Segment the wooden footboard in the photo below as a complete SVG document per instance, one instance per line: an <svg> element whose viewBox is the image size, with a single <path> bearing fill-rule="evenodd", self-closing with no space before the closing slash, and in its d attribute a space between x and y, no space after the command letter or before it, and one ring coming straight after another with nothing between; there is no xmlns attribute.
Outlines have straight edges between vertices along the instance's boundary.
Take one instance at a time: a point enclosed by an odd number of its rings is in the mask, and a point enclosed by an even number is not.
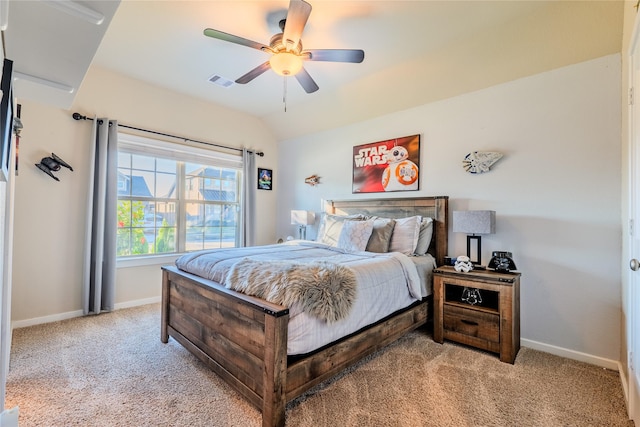
<svg viewBox="0 0 640 427"><path fill-rule="evenodd" d="M262 413L264 427L285 426L285 404L317 384L327 379L412 330L427 322L427 300L422 301L334 344L287 364L287 332L289 313L287 308L259 299L229 290L216 283L181 271L174 267L163 267L161 341L167 343L170 335L196 356L259 409Z"/></svg>
<svg viewBox="0 0 640 427"><path fill-rule="evenodd" d="M263 426L283 426L286 401L284 386L286 382L288 308L229 290L208 280L179 271L174 267L163 267L161 339L166 344L170 335L201 360L263 412Z"/></svg>

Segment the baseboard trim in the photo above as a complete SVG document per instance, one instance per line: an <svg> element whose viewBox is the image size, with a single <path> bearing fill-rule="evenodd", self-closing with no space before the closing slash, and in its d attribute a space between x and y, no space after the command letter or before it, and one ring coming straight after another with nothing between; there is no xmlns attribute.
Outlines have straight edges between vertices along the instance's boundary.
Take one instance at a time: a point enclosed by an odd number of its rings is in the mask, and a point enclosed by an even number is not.
<svg viewBox="0 0 640 427"><path fill-rule="evenodd" d="M620 362L612 359L608 359L577 351L551 345L527 339L521 339L521 346L567 358L591 364L608 369L616 371L620 371Z"/></svg>
<svg viewBox="0 0 640 427"><path fill-rule="evenodd" d="M13 321L11 325L12 329L20 328L55 322L69 319L84 316L82 309L74 311L56 314L52 315L29 319ZM149 298L124 302L122 303L116 303L114 307L116 310L135 307L160 302L162 297L158 296Z"/></svg>
<svg viewBox="0 0 640 427"><path fill-rule="evenodd" d="M629 411L629 395L628 378L626 374L625 373L624 369L622 369L622 364L620 361L618 364L619 370L618 368L621 383L623 390L628 415L631 415Z"/></svg>
<svg viewBox="0 0 640 427"><path fill-rule="evenodd" d="M65 320L77 317L81 317L83 314L83 310L76 310L78 311L73 311L35 318L13 321L12 324L12 329L15 329L49 323Z"/></svg>
<svg viewBox="0 0 640 427"><path fill-rule="evenodd" d="M152 297L144 299L129 301L115 304L115 308L116 310L135 307L149 304L161 302L161 295L156 297Z"/></svg>

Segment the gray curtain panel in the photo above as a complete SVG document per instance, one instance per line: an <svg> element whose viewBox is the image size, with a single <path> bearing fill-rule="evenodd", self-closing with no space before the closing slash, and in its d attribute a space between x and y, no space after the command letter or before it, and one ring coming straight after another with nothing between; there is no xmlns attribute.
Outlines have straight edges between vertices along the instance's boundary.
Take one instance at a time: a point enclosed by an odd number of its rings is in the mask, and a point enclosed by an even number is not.
<svg viewBox="0 0 640 427"><path fill-rule="evenodd" d="M118 126L116 121L110 121L106 118L94 119L91 143L91 153L86 235L83 286L83 314L98 314L102 311L112 311L114 307L116 265L117 217L117 138Z"/></svg>
<svg viewBox="0 0 640 427"><path fill-rule="evenodd" d="M241 237L240 246L255 246L256 205L257 181L257 172L255 158L255 154L247 149L243 149L242 155L243 159L243 196L241 226Z"/></svg>

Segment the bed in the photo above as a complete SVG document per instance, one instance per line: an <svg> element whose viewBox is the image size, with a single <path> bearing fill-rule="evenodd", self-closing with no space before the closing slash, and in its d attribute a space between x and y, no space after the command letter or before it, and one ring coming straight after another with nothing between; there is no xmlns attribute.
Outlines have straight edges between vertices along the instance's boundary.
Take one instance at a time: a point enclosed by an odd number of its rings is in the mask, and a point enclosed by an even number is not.
<svg viewBox="0 0 640 427"><path fill-rule="evenodd" d="M410 305L348 335L305 354L291 355L288 350L288 332L291 313L289 307L229 289L221 283L183 271L175 266L163 267L161 339L166 344L171 336L202 361L262 412L263 426L284 426L286 404L309 389L427 322L431 296L421 298ZM391 218L403 218L416 215L433 218L433 235L429 248L438 265L442 265L447 251L448 197L439 197L329 201L325 202L325 213L333 215L363 214Z"/></svg>

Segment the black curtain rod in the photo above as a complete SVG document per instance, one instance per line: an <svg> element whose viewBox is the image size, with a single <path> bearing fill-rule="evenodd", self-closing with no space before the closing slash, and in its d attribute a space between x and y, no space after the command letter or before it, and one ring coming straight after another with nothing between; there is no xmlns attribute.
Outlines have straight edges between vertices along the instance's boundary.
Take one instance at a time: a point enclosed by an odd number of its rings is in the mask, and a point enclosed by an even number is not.
<svg viewBox="0 0 640 427"><path fill-rule="evenodd" d="M188 138L178 136L146 129L139 128L118 123L118 126L134 130L178 139L183 140L186 142L193 142L221 148L226 149L238 151L243 151L241 148L231 147L213 143L195 140ZM94 119L90 117L84 116L76 112L71 116L76 120L89 120L93 121ZM261 151L256 152L248 150L250 153L254 153L262 158L265 154ZM99 120L98 124L102 124L102 120Z"/></svg>

